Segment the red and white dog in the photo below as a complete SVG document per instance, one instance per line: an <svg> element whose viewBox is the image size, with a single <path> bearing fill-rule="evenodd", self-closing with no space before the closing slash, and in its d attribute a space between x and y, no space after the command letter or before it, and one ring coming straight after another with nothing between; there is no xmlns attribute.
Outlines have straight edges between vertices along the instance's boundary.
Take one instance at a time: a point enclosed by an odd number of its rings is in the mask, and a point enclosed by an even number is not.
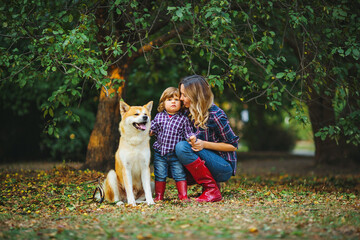
<svg viewBox="0 0 360 240"><path fill-rule="evenodd" d="M150 174L150 170L149 166L150 162L150 138L149 134L151 118L151 110L153 105L152 101L143 106L130 106L121 100L120 104L121 120L119 126L119 130L121 135L118 149L115 156L115 170L110 170L102 186L105 199L111 202L117 202L117 205L121 205L126 199L128 204L135 206L137 202L141 202L146 200L147 205L154 204L151 188ZM97 197L99 200L99 195Z"/></svg>

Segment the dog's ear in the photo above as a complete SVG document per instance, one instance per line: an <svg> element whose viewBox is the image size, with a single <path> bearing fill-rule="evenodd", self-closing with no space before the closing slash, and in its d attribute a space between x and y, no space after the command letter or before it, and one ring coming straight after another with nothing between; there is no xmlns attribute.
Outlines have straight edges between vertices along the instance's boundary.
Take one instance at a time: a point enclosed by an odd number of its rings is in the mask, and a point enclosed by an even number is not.
<svg viewBox="0 0 360 240"><path fill-rule="evenodd" d="M143 106L148 109L149 112L151 112L153 105L153 101L148 102L146 105Z"/></svg>
<svg viewBox="0 0 360 240"><path fill-rule="evenodd" d="M120 112L122 117L127 111L129 111L130 107L130 106L123 101L120 101Z"/></svg>

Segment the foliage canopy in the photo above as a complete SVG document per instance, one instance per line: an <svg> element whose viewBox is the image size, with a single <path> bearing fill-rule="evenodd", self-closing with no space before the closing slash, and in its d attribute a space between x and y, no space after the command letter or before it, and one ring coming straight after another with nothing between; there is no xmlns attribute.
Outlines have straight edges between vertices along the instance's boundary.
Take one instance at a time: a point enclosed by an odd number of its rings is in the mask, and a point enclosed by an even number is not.
<svg viewBox="0 0 360 240"><path fill-rule="evenodd" d="M81 120L71 109L93 85L97 89L104 88L106 92L110 88L108 75L111 66L129 64L141 57L145 60L152 72L147 79L153 79L156 74L156 61L167 61L167 56L175 56L181 63L169 77L181 77L180 72L188 74L198 73L206 76L211 84L221 92L225 87L232 89L240 101L245 103L255 101L275 111L289 103L296 109L295 119L309 124L309 120L304 113L304 106L318 105L331 112L328 119L310 119L317 137L339 139L355 145L360 144L360 110L359 61L360 56L359 33L360 27L359 4L349 0L335 1L279 1L238 1L217 0L189 2L185 1L133 1L127 0L105 1L61 1L19 0L1 5L0 47L1 89L7 83L16 84L21 88L28 86L39 88L53 82L55 86L47 98L42 98L40 105L44 115L51 117L47 130L49 134L60 135L56 123L62 114L76 121ZM314 128L314 121L319 121L319 128ZM116 81L115 87L122 83L120 79Z"/></svg>

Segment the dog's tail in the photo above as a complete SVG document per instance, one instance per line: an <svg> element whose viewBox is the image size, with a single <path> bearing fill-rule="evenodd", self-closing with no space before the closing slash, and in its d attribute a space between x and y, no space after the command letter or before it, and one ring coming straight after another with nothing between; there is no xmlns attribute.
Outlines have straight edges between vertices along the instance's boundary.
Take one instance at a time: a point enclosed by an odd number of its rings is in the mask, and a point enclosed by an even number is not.
<svg viewBox="0 0 360 240"><path fill-rule="evenodd" d="M99 177L98 184L98 185L95 190L93 194L93 200L94 200L100 203L100 204L104 201L105 195L105 191L104 191L102 183L101 184L100 179Z"/></svg>

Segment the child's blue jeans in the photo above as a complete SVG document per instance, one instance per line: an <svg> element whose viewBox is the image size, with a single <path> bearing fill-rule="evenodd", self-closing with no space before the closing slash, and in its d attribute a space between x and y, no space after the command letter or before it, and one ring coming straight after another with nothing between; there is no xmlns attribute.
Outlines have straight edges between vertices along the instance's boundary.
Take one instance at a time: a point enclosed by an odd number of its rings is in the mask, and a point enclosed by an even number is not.
<svg viewBox="0 0 360 240"><path fill-rule="evenodd" d="M233 170L230 163L224 159L219 155L213 151L205 149L200 151L196 152L191 149L191 145L186 141L182 141L176 144L176 154L179 160L183 165L187 165L193 162L200 157L200 159L205 161L205 165L211 173L216 182L224 182L230 179L232 175Z"/></svg>
<svg viewBox="0 0 360 240"><path fill-rule="evenodd" d="M172 178L177 182L186 180L186 174L183 166L180 162L175 153L175 152L168 153L163 156L161 156L160 152L159 152L155 150L154 157L154 169L155 181L166 181L167 176L168 178L168 173L170 172Z"/></svg>

